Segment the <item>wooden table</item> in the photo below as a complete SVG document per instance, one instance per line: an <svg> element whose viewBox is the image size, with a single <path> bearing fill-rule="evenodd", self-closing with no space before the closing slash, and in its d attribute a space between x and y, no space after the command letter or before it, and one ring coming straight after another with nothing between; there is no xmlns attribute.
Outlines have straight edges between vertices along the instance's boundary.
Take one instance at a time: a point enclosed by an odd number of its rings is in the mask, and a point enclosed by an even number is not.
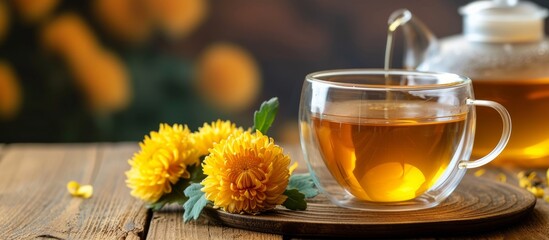
<svg viewBox="0 0 549 240"><path fill-rule="evenodd" d="M122 143L108 144L22 144L0 145L0 239L32 239L36 238L53 239L227 239L287 239L291 237L248 231L216 225L202 218L198 222L183 223L181 207L171 206L159 212L148 211L142 202L130 196L129 190L126 186L124 172L130 169L127 161L138 148L136 143ZM458 236L462 238L509 239L549 239L549 203L538 200L533 214L523 221L511 226L495 231L480 233L473 236ZM71 180L94 185L94 196L89 199L74 198L67 193L66 184ZM490 168L483 177L495 179L498 173L504 172L508 177L509 184L517 184L516 175L518 169L504 168ZM300 149L295 145L289 145L284 149L295 159L301 159Z"/></svg>

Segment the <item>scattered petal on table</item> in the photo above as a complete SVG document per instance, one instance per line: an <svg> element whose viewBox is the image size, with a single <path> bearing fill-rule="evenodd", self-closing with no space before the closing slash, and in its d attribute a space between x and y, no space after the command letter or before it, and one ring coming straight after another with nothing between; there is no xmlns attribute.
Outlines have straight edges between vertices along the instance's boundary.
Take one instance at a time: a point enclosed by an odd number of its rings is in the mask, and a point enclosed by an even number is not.
<svg viewBox="0 0 549 240"><path fill-rule="evenodd" d="M476 171L475 171L474 175L477 177L479 177L485 174L486 170L484 169L480 169Z"/></svg>
<svg viewBox="0 0 549 240"><path fill-rule="evenodd" d="M507 176L505 174L501 173L500 172L497 176L499 181L504 183L507 182Z"/></svg>
<svg viewBox="0 0 549 240"><path fill-rule="evenodd" d="M86 199L91 197L93 193L93 186L89 185L80 185L78 182L74 181L70 181L67 185L67 189L70 194L74 197L79 197L86 198Z"/></svg>

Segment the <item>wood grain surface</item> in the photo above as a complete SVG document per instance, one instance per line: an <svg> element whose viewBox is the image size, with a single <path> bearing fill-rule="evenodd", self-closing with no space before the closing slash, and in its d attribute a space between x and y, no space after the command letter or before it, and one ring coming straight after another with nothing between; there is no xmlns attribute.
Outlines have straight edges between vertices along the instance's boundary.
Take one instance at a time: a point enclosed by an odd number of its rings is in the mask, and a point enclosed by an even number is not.
<svg viewBox="0 0 549 240"><path fill-rule="evenodd" d="M146 223L146 210L141 203L130 196L128 190L125 186L123 172L129 165L121 159L127 159L135 149L135 144L125 145L100 146L96 145L76 145L11 145L4 148L5 153L0 162L0 217L0 225L1 239L23 239L42 238L65 239L118 239L122 238L139 239L139 235L143 233ZM69 195L66 189L66 185L70 180L75 180L83 184L92 184L94 188L94 195L89 199L76 198Z"/></svg>
<svg viewBox="0 0 549 240"><path fill-rule="evenodd" d="M210 239L214 240L219 239L250 239L273 240L279 240L283 239L281 235L270 234L222 226L218 224L212 223L201 217L197 221L185 223L184 224L182 219L183 211L181 207L170 207L158 212L153 213L152 221L150 227L147 239L164 239L168 240L175 239Z"/></svg>
<svg viewBox="0 0 549 240"><path fill-rule="evenodd" d="M0 163L2 161L3 151L2 151L4 147L4 146L5 145L0 143Z"/></svg>
<svg viewBox="0 0 549 240"><path fill-rule="evenodd" d="M197 222L183 223L181 206L171 206L155 213L148 211L142 202L130 196L129 191L125 184L124 172L130 169L127 161L138 148L136 143L112 144L14 144L0 145L0 239L109 239L291 239L296 236L265 233L224 226L202 217ZM432 234L422 235L422 239L454 239L547 239L549 235L549 203L538 199L532 214L512 223L495 226L491 230L487 228L478 233L471 233L468 228L442 235ZM523 169L499 167L485 169L488 171L480 179L496 181L501 174L506 174L508 183L503 188L517 185L516 173ZM69 180L75 180L83 184L93 184L95 194L89 199L74 198L67 193L66 185ZM298 144L285 146L285 150L301 164L297 171L306 171ZM432 218L440 220L429 227L443 228L452 223L444 220L452 215L442 213ZM515 198L492 198L494 202L512 208L509 204L515 202L520 205L520 195ZM286 216L292 217L312 214L308 209L304 212L285 212ZM322 202L318 200L311 203L310 211L318 208ZM406 219L411 217L409 213L401 213L395 218ZM475 211L484 212L489 211L489 207L480 207ZM320 233L327 230L322 226L313 230ZM478 201L483 202L486 194L476 196ZM491 219L486 222L476 224L494 225ZM537 169L540 175L545 176L545 169ZM387 234L379 235L383 237L389 236L393 228L389 228ZM474 217L474 211L468 212L465 217ZM418 227L411 230L415 232L425 230ZM335 211L328 208L317 211ZM460 202L460 198L454 198L453 202ZM299 224L295 224L290 227L299 228ZM255 224L254 220L245 224ZM422 218L416 214L416 220Z"/></svg>

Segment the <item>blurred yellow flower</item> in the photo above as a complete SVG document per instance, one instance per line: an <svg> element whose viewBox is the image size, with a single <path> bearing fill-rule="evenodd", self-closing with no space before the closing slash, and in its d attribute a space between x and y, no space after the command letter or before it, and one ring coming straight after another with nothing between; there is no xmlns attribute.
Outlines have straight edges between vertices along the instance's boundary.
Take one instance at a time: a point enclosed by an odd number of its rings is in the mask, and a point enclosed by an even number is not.
<svg viewBox="0 0 549 240"><path fill-rule="evenodd" d="M58 4L59 0L12 0L15 6L25 22L30 23L35 23L45 19L54 9Z"/></svg>
<svg viewBox="0 0 549 240"><path fill-rule="evenodd" d="M8 30L10 23L10 16L9 11L7 6L6 1L0 1L0 42L3 40Z"/></svg>
<svg viewBox="0 0 549 240"><path fill-rule="evenodd" d="M546 171L546 184L549 185L549 167Z"/></svg>
<svg viewBox="0 0 549 240"><path fill-rule="evenodd" d="M78 15L74 13L65 13L46 23L43 29L42 28L41 39L42 43L46 49L53 52L61 55L67 58L76 58L89 55L98 50L98 44L94 34L82 18Z"/></svg>
<svg viewBox="0 0 549 240"><path fill-rule="evenodd" d="M196 133L193 133L194 145L198 152L199 156L203 156L208 155L210 147L211 149L215 143L219 143L222 140L227 139L230 135L235 134L239 134L244 131L241 127L237 128L235 124L230 121L224 121L218 120L215 122L210 123L212 124L205 123L199 129Z"/></svg>
<svg viewBox="0 0 549 240"><path fill-rule="evenodd" d="M124 64L117 56L101 47L90 29L81 17L73 13L66 13L56 18L47 24L43 30L42 35L42 40L45 47L49 50L62 56L74 75L77 85L83 93L89 106L94 112L101 113L108 113L124 109L130 103L131 97L131 91L130 80Z"/></svg>
<svg viewBox="0 0 549 240"><path fill-rule="evenodd" d="M527 190L533 194L534 194L536 198L542 198L544 195L544 191L542 187L534 186L528 186L530 187L526 187L526 191Z"/></svg>
<svg viewBox="0 0 549 240"><path fill-rule="evenodd" d="M282 148L274 144L274 140L256 131L255 133L245 132L238 135L231 135L227 140L223 140L212 148L203 163L203 171L207 176L202 182L203 190L207 199L213 202L214 206L231 213L257 213L274 208L284 202L288 198L283 194L288 184L290 174L288 167L291 159L284 154Z"/></svg>
<svg viewBox="0 0 549 240"><path fill-rule="evenodd" d="M124 64L117 56L110 52L98 50L95 54L68 59L72 71L78 86L81 90L86 98L89 106L92 110L98 113L108 113L117 111L123 109L129 105L132 96L131 89L131 83L126 69Z"/></svg>
<svg viewBox="0 0 549 240"><path fill-rule="evenodd" d="M70 194L75 197L90 198L93 194L93 186L91 185L80 185L78 182L74 181L70 181L67 185L67 189Z"/></svg>
<svg viewBox="0 0 549 240"><path fill-rule="evenodd" d="M190 132L187 126L176 124L171 127L167 124L161 124L158 132L151 132L150 136L145 136L144 141L140 145L140 151L133 156L129 161L131 169L125 173L127 177L126 183L128 187L132 189L131 195L150 203L155 203L163 194L172 192L172 184L174 184L181 178L189 178L190 174L187 170L187 166L198 164L198 157L189 137Z"/></svg>
<svg viewBox="0 0 549 240"><path fill-rule="evenodd" d="M485 174L486 173L486 169L481 168L481 169L476 170L474 173L475 176L478 177L479 177Z"/></svg>
<svg viewBox="0 0 549 240"><path fill-rule="evenodd" d="M497 175L498 181L506 183L504 182L507 182L507 175L504 174L504 173L500 173Z"/></svg>
<svg viewBox="0 0 549 240"><path fill-rule="evenodd" d="M251 105L258 95L260 87L260 76L258 67L252 55L242 48L233 44L225 43L217 43L212 45L204 52L199 61L197 73L197 81L198 87L204 98L220 109L226 111L240 111L245 109Z"/></svg>
<svg viewBox="0 0 549 240"><path fill-rule="evenodd" d="M22 102L22 95L21 88L18 81L16 76L10 65L6 62L0 61L0 119L12 119L16 116L20 109Z"/></svg>
<svg viewBox="0 0 549 240"><path fill-rule="evenodd" d="M96 16L101 23L101 27L105 28L108 32L116 38L125 42L134 43L142 42L148 38L152 31L152 22L149 11L150 11L141 0L93 0L93 9Z"/></svg>
<svg viewBox="0 0 549 240"><path fill-rule="evenodd" d="M159 26L166 34L172 38L181 38L186 36L196 28L205 18L208 8L206 0L146 0L147 7L151 10L151 14Z"/></svg>

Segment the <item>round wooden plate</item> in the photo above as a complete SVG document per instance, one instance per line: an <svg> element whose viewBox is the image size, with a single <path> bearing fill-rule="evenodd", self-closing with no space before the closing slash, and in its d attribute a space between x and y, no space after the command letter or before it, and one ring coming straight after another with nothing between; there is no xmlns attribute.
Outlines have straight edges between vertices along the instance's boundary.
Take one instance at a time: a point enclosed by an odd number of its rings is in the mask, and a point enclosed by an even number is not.
<svg viewBox="0 0 549 240"><path fill-rule="evenodd" d="M523 217L531 213L536 203L536 198L530 193L518 187L485 179L466 176L459 186L452 195L437 207L422 210L399 212L372 212L348 209L335 206L326 198L320 195L308 201L308 209L304 211L293 211L281 208L258 215L248 215L232 214L210 208L205 209L206 215L209 219L227 226L262 232L294 236L369 237L409 237L441 235L453 235L488 230L515 223Z"/></svg>

